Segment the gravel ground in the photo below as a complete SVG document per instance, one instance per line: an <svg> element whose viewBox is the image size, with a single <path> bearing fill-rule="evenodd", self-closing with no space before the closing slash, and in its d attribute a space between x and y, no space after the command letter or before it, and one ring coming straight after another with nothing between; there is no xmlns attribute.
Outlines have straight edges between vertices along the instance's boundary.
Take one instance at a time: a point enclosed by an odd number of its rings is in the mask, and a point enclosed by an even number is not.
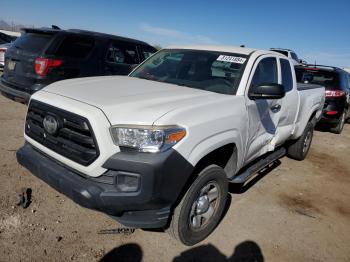
<svg viewBox="0 0 350 262"><path fill-rule="evenodd" d="M117 231L122 226L104 214L82 208L37 179L16 163L15 152L23 143L23 122L26 110L25 106L0 97L0 261L174 261L350 261L350 145L350 123L340 136L326 132L316 132L310 153L305 161L300 162L285 158L263 174L242 190L234 187L230 188L231 203L220 225L206 240L193 247L186 247L172 239L166 233L137 230L128 233L102 234L105 229ZM16 205L16 194L24 188L30 188L32 192L32 202L26 210Z"/></svg>

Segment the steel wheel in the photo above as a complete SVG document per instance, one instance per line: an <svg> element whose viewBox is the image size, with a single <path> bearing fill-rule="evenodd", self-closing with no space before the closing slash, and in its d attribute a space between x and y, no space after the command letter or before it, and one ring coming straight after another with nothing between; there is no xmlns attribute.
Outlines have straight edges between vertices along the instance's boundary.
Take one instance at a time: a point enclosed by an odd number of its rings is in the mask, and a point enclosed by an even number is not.
<svg viewBox="0 0 350 262"><path fill-rule="evenodd" d="M306 135L303 146L303 153L307 152L307 151L309 148L311 144L312 138L312 132L313 131L309 130Z"/></svg>
<svg viewBox="0 0 350 262"><path fill-rule="evenodd" d="M193 245L201 241L209 235L215 228L218 224L224 211L228 193L228 182L226 174L222 168L216 165L209 165L200 172L187 190L179 204L175 207L172 218L170 222L169 228L166 229L169 234L186 245Z"/></svg>
<svg viewBox="0 0 350 262"><path fill-rule="evenodd" d="M210 182L202 188L198 197L194 202L191 209L190 216L190 226L193 230L197 230L207 225L217 208L217 199L219 195L217 182Z"/></svg>

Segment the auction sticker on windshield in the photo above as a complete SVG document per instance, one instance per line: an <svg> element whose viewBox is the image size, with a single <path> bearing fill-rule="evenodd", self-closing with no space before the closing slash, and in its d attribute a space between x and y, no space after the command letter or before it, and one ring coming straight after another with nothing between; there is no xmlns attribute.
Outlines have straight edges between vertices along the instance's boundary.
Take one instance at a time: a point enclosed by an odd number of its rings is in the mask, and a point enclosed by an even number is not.
<svg viewBox="0 0 350 262"><path fill-rule="evenodd" d="M221 55L215 60L219 61L235 63L243 64L246 60L246 58L233 56Z"/></svg>

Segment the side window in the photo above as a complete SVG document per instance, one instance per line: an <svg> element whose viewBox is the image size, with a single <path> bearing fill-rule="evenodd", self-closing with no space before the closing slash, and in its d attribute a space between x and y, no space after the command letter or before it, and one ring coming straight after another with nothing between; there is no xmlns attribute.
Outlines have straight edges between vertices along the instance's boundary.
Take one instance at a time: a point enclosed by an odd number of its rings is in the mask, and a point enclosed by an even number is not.
<svg viewBox="0 0 350 262"><path fill-rule="evenodd" d="M136 45L126 44L115 42L113 42L109 47L107 51L106 61L113 63L132 64L138 64L139 62L138 56L136 50Z"/></svg>
<svg viewBox="0 0 350 262"><path fill-rule="evenodd" d="M280 59L281 66L282 80L282 85L284 86L285 92L287 92L293 89L293 80L292 73L290 63L288 60L284 59Z"/></svg>
<svg viewBox="0 0 350 262"><path fill-rule="evenodd" d="M142 46L141 49L142 47L142 51L144 58L145 59L146 59L155 53L157 50L151 47L147 46Z"/></svg>
<svg viewBox="0 0 350 262"><path fill-rule="evenodd" d="M255 70L253 78L251 83L250 88L254 88L259 85L265 83L278 83L277 68L277 63L276 58L272 57L268 57L270 58L265 58L261 60Z"/></svg>
<svg viewBox="0 0 350 262"><path fill-rule="evenodd" d="M349 74L343 71L341 74L342 74L342 78L343 86L345 86L341 88L345 90L346 90L350 88L349 83Z"/></svg>
<svg viewBox="0 0 350 262"><path fill-rule="evenodd" d="M55 53L58 56L62 56L78 58L84 58L88 56L92 50L94 46L94 39L86 37L78 36L67 36L60 45L57 49Z"/></svg>

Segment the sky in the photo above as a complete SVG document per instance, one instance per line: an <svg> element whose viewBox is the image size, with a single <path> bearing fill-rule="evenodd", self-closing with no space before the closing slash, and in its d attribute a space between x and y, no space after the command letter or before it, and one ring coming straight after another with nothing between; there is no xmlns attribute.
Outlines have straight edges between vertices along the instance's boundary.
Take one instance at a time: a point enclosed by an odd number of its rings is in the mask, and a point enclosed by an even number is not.
<svg viewBox="0 0 350 262"><path fill-rule="evenodd" d="M164 47L174 44L198 44L243 45L254 48L265 49L272 47L292 48L299 56L308 62L350 68L350 0L317 1L311 0L270 0L244 0L188 1L180 0L172 1L142 0L126 1L89 0L81 1L77 0L43 1L33 0L29 1L7 0L1 0L0 20L38 27L56 25L64 29L75 28L90 30L135 38Z"/></svg>

